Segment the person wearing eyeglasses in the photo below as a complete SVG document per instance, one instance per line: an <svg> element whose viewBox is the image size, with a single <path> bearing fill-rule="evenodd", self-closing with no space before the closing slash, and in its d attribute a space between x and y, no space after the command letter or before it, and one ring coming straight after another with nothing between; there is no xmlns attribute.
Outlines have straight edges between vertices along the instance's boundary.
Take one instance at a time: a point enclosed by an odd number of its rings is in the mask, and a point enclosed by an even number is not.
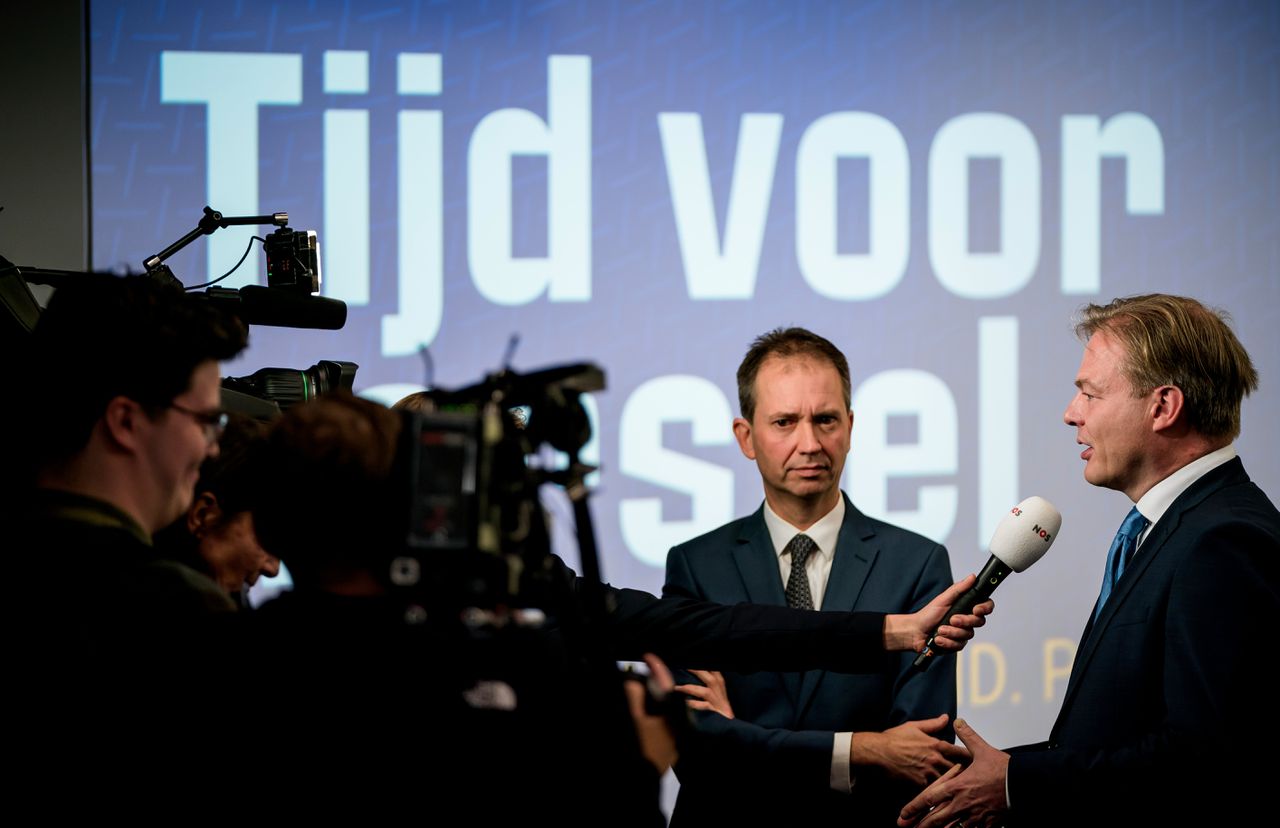
<svg viewBox="0 0 1280 828"><path fill-rule="evenodd" d="M24 585L15 599L25 632L19 642L36 665L53 670L49 675L77 675L87 665L124 676L140 662L150 665L188 653L192 632L210 616L235 610L235 603L207 577L156 552L152 536L188 510L203 462L218 453L218 438L226 422L220 399L219 363L244 349L247 335L241 322L174 288L145 278L86 275L81 283L59 289L40 318L20 358L17 387L23 399L21 439L13 442L26 476L26 489L3 506L3 533Z"/></svg>

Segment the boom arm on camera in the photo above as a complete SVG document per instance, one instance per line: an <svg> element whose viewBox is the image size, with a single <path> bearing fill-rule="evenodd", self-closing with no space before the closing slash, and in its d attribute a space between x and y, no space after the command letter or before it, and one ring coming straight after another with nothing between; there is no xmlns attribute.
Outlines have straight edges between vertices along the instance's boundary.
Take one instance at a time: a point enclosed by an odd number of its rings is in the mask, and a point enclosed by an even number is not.
<svg viewBox="0 0 1280 828"><path fill-rule="evenodd" d="M210 235L218 229L238 225L273 225L279 228L264 241L268 270L268 286L248 285L237 290L210 286L203 294L205 299L240 317L244 324L332 330L344 328L347 314L346 302L316 295L320 287L320 267L318 243L314 231L293 231L287 226L290 216L285 212L254 216L226 216L206 205L197 227L169 246L145 260L143 265L149 277L180 286L181 282L164 262L202 235Z"/></svg>
<svg viewBox="0 0 1280 828"><path fill-rule="evenodd" d="M194 229L172 244L144 261L143 265L147 273L162 277L166 275L177 281L170 270L162 263L187 246L201 235L210 235L218 229L238 225L273 225L284 228L288 223L288 213L278 212L271 215L228 217L206 205L203 209L204 214Z"/></svg>

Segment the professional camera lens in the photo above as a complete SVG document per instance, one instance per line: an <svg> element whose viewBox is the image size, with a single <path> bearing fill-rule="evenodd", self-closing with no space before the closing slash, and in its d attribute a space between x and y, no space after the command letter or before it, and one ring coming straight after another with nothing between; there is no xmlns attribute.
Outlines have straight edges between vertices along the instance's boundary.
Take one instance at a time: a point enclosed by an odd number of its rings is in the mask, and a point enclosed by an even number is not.
<svg viewBox="0 0 1280 828"><path fill-rule="evenodd" d="M244 377L227 377L222 380L222 387L276 402L283 410L293 405L340 389L351 391L358 366L354 362L322 360L304 370L281 368L264 368Z"/></svg>

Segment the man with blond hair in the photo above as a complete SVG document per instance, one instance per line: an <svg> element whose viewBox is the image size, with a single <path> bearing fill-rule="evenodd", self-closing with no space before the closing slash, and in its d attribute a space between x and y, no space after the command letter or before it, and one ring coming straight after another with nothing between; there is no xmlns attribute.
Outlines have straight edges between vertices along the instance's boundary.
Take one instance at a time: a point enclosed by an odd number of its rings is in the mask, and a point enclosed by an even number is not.
<svg viewBox="0 0 1280 828"><path fill-rule="evenodd" d="M1280 615L1280 512L1248 477L1232 443L1239 434L1241 399L1257 387L1257 372L1223 315L1189 298L1157 294L1131 297L1086 307L1076 332L1087 344L1064 421L1075 429L1087 482L1122 492L1133 504L1108 552L1100 594L1085 627L1061 709L1048 741L1001 753L961 721L955 728L975 757L969 769L955 769L904 808L898 824L937 828L954 825L1189 825L1267 819L1259 806L1264 786L1264 712L1273 690L1262 677L1271 659L1268 629Z"/></svg>

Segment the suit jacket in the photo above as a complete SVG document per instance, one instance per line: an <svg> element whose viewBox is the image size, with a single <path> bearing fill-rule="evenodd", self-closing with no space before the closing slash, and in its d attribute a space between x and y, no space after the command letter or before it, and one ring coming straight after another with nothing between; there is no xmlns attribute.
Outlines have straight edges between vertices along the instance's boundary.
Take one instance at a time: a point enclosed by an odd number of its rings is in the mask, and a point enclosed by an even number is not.
<svg viewBox="0 0 1280 828"><path fill-rule="evenodd" d="M1060 712L1048 742L1013 750L1008 773L1008 791L1014 820L1020 825L1091 824L1216 824L1232 813L1244 822L1263 812L1245 803L1262 795L1263 740L1269 738L1272 686L1259 675L1273 661L1270 629L1280 615L1280 513L1248 476L1238 458L1210 471L1179 496L1150 532L1096 620L1086 626Z"/></svg>
<svg viewBox="0 0 1280 828"><path fill-rule="evenodd" d="M795 824L820 819L860 818L862 824L888 825L913 792L872 773L859 774L852 795L835 792L829 786L834 734L841 731L880 731L905 721L956 712L954 657L943 657L923 675L910 670L911 654L883 655L875 673L854 676L816 670L800 673L726 673L725 680L736 718L732 721L711 712L699 715L700 730L710 735L696 751L684 750L677 771L682 785L673 815L673 825L712 817L720 824L737 817L756 825L767 819L777 824ZM952 583L947 550L926 538L863 515L847 500L821 612L860 610L900 613L915 611ZM696 598L719 602L785 606L784 589L776 555L761 510L670 550L664 595Z"/></svg>

